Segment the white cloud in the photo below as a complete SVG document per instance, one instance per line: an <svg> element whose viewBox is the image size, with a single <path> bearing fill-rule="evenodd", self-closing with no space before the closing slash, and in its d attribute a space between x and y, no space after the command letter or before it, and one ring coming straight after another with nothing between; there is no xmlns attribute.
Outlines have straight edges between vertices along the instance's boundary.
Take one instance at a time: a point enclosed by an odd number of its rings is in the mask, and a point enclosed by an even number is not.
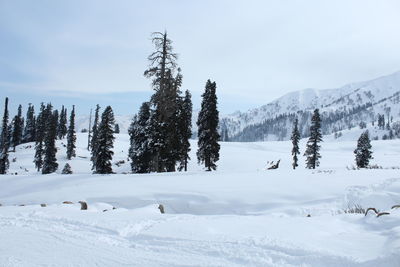
<svg viewBox="0 0 400 267"><path fill-rule="evenodd" d="M113 1L45 1L41 2L19 1L4 2L0 4L0 40L11 48L0 52L3 66L11 66L20 73L12 82L32 85L51 92L98 93L148 91L151 83L141 75L147 66L146 56L151 52L150 32L168 29L174 44L184 76L184 88L200 92L208 78L216 79L220 93L238 96L246 95L259 104L260 99L267 102L287 92L307 87L330 88L354 81L363 80L400 70L400 35L399 1L316 1L210 1L188 1ZM0 76L0 82L11 82L9 77ZM24 79L25 75L34 80Z"/></svg>

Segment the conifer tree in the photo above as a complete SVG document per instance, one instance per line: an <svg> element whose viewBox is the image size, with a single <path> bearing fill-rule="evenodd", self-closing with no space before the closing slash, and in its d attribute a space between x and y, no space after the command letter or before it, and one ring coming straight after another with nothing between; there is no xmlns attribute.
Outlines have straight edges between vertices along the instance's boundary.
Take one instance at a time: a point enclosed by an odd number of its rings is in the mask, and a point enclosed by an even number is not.
<svg viewBox="0 0 400 267"><path fill-rule="evenodd" d="M75 122L75 106L73 106L71 113L69 122L69 126L67 136L67 158L69 161L72 157L76 157L76 150L75 152L76 146L76 141Z"/></svg>
<svg viewBox="0 0 400 267"><path fill-rule="evenodd" d="M298 165L298 155L300 154L299 147L300 134L298 128L298 119L296 118L294 122L291 138L292 144L293 145L292 150L293 162L292 164L294 170Z"/></svg>
<svg viewBox="0 0 400 267"><path fill-rule="evenodd" d="M372 152L371 148L372 148L369 136L369 134L368 130L361 134L361 135L358 140L357 144L357 148L354 151L356 164L358 168L364 168L368 167L370 159L372 159Z"/></svg>
<svg viewBox="0 0 400 267"><path fill-rule="evenodd" d="M182 80L182 76L176 62L177 58L176 54L172 52L172 41L167 37L167 33L158 33L153 33L152 41L156 49L148 58L150 65L148 69L144 72L145 77L152 79L152 85L155 92L151 99L152 111L151 113L150 124L152 135L150 145L153 152L152 169L158 172L171 171L175 171L175 166L178 159L179 161L179 152L176 123L177 109L177 99ZM175 75L176 69L178 73Z"/></svg>
<svg viewBox="0 0 400 267"><path fill-rule="evenodd" d="M114 123L115 125L114 115L111 107L107 106L102 115L102 118L98 128L97 138L96 143L97 143L95 147L96 149L95 153L96 155L94 163L94 173L103 174L107 174L112 173L112 164L111 162L114 152L112 151L113 147L113 143L115 138L113 134L114 134Z"/></svg>
<svg viewBox="0 0 400 267"><path fill-rule="evenodd" d="M34 106L30 104L29 105L26 116L26 123L23 135L23 141L26 143L35 141L35 123Z"/></svg>
<svg viewBox="0 0 400 267"><path fill-rule="evenodd" d="M68 130L67 129L67 110L63 105L61 111L60 115L59 122L57 130L57 135L59 139L63 139L67 134Z"/></svg>
<svg viewBox="0 0 400 267"><path fill-rule="evenodd" d="M43 152L44 154L43 145L45 136L46 122L47 118L48 120L47 111L43 102L41 105L40 111L37 117L35 131L36 129L35 136L36 141L35 146L35 154L34 159L35 167L39 172L43 165Z"/></svg>
<svg viewBox="0 0 400 267"><path fill-rule="evenodd" d="M306 150L304 154L305 157L306 155L306 167L310 169L314 169L319 166L319 160L321 157L320 152L319 154L320 146L319 144L322 140L321 125L321 121L319 111L319 109L315 109L313 115L311 119L310 134L309 141L308 139Z"/></svg>
<svg viewBox="0 0 400 267"><path fill-rule="evenodd" d="M2 127L0 139L0 174L6 174L9 167L8 152L9 146L8 125L9 112L8 111L8 97L6 97L5 100L4 115L3 113Z"/></svg>
<svg viewBox="0 0 400 267"><path fill-rule="evenodd" d="M55 120L56 120L56 139L57 137L57 132L59 127L59 123L60 115L58 110L57 109L53 111L52 114L53 115Z"/></svg>
<svg viewBox="0 0 400 267"><path fill-rule="evenodd" d="M90 143L91 151L92 156L91 157L92 165L92 169L93 171L95 167L96 155L98 141L97 140L98 133L99 119L99 115L100 107L97 103L95 111L95 116L92 131L92 135Z"/></svg>
<svg viewBox="0 0 400 267"><path fill-rule="evenodd" d="M47 174L55 172L58 168L58 165L56 157L57 149L55 144L57 136L57 128L58 112L52 110L52 105L48 104L46 108L46 115L47 119L45 123L46 131L45 129L44 144L44 158L43 163L42 174Z"/></svg>
<svg viewBox="0 0 400 267"><path fill-rule="evenodd" d="M219 114L217 107L216 83L208 80L206 84L205 91L202 95L202 99L201 110L199 114L197 122L198 130L198 146L197 157L199 163L204 163L207 171L216 170L217 165L215 164L219 159L219 154L220 146L218 143L220 136L218 132Z"/></svg>
<svg viewBox="0 0 400 267"><path fill-rule="evenodd" d="M19 105L17 114L14 118L12 124L12 129L11 142L13 149L14 153L15 152L16 146L20 144L21 144L22 140L21 141L23 125L22 124L22 107L23 106Z"/></svg>
<svg viewBox="0 0 400 267"><path fill-rule="evenodd" d="M73 173L71 167L68 163L66 163L62 171L62 174L71 174Z"/></svg>
<svg viewBox="0 0 400 267"><path fill-rule="evenodd" d="M178 171L183 171L181 170L187 171L188 160L190 160L189 154L190 150L190 143L189 141L192 135L192 104L190 91L186 90L184 99L181 102L180 115L178 118L178 125L180 141L180 151L179 164Z"/></svg>
<svg viewBox="0 0 400 267"><path fill-rule="evenodd" d="M131 160L131 168L133 173L146 173L151 172L151 168L152 152L149 143L151 134L149 128L150 130L150 105L148 102L144 102L141 106L139 113L135 115L129 128L130 142L129 156Z"/></svg>

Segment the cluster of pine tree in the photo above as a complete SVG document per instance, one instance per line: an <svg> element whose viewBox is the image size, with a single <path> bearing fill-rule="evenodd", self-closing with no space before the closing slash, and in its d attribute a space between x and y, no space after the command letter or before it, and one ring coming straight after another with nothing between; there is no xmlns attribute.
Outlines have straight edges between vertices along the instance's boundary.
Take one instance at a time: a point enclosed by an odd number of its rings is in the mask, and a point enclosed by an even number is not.
<svg viewBox="0 0 400 267"><path fill-rule="evenodd" d="M321 156L319 152L320 151L320 147L319 143L322 141L321 124L321 120L318 109L315 109L311 121L310 132L310 136L308 140L306 150L304 154L306 157L306 168L313 169L319 166L319 160ZM354 151L356 164L358 168L364 168L368 167L370 159L372 159L372 147L370 141L369 134L368 130L360 135L357 143L357 147ZM297 118L294 122L293 127L291 138L292 142L292 151L293 161L292 165L294 170L298 165L298 159L297 155L300 155L299 147L300 133L298 129L298 121ZM383 121L383 116L379 118Z"/></svg>
<svg viewBox="0 0 400 267"><path fill-rule="evenodd" d="M153 33L152 41L155 46L155 51L148 58L150 66L144 73L145 77L152 79L152 86L155 91L149 102L143 103L138 114L134 118L129 129L130 139L129 157L131 161L132 172L137 173L160 172L187 171L190 151L190 139L192 135L192 105L191 94L187 89L183 94L180 89L183 77L177 63L177 54L173 53L172 42L165 33ZM18 112L10 125L8 123L8 98L6 101L0 144L0 169L1 173L6 173L8 166L8 153L10 145L14 148L24 142L35 142L35 152L34 161L36 169L44 174L55 172L58 168L56 156L57 150L55 140L67 137L67 160L76 156L75 107L73 106L67 128L67 111L63 105L60 113L50 104L41 104L39 114L35 116L34 105L29 105L24 129L24 120L22 116L22 106L19 106ZM216 83L208 80L206 86L197 123L199 129L198 134L199 138L197 156L199 163L204 163L206 170L216 170L220 147L218 143L221 137L218 132L219 118L217 107ZM97 104L93 126L88 135L88 148L91 152L92 169L94 173L103 174L113 173L112 165L114 134L120 132L119 125L115 123L113 111L110 105L106 107L100 118L100 106ZM72 173L70 165L66 164L62 173Z"/></svg>
<svg viewBox="0 0 400 267"><path fill-rule="evenodd" d="M5 174L9 166L8 155L10 147L14 153L17 146L24 143L35 142L35 152L34 161L36 169L44 174L55 172L58 168L56 156L57 149L55 143L57 138L61 139L65 137L67 133L67 110L62 107L61 114L57 110L53 110L53 106L50 103L45 106L42 102L39 114L35 117L35 110L33 105L29 104L27 111L26 118L22 117L22 105L18 106L17 114L9 124L8 98L5 99L5 107L2 124L2 129L0 139L0 174ZM74 129L74 118L75 114L73 109L71 115L69 127L71 131L67 139L68 143L67 156L69 158L76 156L74 151L76 139Z"/></svg>
<svg viewBox="0 0 400 267"><path fill-rule="evenodd" d="M304 156L306 156L306 168L313 169L319 166L319 160L321 156L319 152L320 150L320 142L322 142L321 124L321 120L319 110L315 108L313 115L311 119L310 134L305 151ZM291 137L292 143L292 151L293 161L292 165L294 170L298 165L298 155L300 154L299 145L300 137L301 137L298 126L298 119L295 119L294 123Z"/></svg>
<svg viewBox="0 0 400 267"><path fill-rule="evenodd" d="M177 63L177 54L173 53L172 42L165 33L158 32L153 34L152 42L155 46L155 50L148 58L150 66L144 73L145 77L152 79L152 86L155 91L149 102L143 103L138 114L134 116L129 130L130 140L129 156L131 163L132 172L137 173L160 172L169 172L187 170L190 148L189 140L192 135L191 127L192 115L192 107L191 94L187 89L183 95L180 89L183 77ZM219 157L219 145L217 100L215 94L216 84L208 81L206 87L206 91L203 95L202 111L200 112L198 124L199 128L199 150L197 154L199 162L204 162L207 169L216 169L215 163Z"/></svg>

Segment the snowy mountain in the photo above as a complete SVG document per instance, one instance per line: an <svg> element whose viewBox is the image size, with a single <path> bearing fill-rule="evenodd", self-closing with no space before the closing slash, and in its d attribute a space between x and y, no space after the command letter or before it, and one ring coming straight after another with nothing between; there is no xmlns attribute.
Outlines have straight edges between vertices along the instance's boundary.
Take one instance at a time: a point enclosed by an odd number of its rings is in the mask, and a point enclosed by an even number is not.
<svg viewBox="0 0 400 267"><path fill-rule="evenodd" d="M283 118L277 117L291 114L295 115L301 113L302 116L313 111L314 109L319 108L322 114L322 118L329 118L329 120L325 120L325 134L329 134L333 132L341 131L342 129L356 127L362 121L369 123L377 119L377 114L383 114L388 119L393 117L393 122L398 121L400 116L400 71L390 75L384 76L373 80L348 84L339 88L322 90L312 89L306 89L289 93L268 104L262 106L245 112L236 112L221 119L221 127L227 129L230 135L234 140L243 141L268 140L270 136L265 136L251 140L242 137L250 130L254 131L257 126L268 120L270 127L282 122ZM291 127L291 120L286 120L286 126L280 125L281 130L273 133L277 140L282 139L288 139ZM284 134L280 134L284 128Z"/></svg>

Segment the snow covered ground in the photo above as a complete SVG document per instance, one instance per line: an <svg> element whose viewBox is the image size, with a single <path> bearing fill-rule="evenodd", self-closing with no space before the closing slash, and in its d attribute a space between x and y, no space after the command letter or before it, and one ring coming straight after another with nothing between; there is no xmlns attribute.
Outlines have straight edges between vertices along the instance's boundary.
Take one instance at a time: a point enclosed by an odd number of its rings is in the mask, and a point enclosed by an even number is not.
<svg viewBox="0 0 400 267"><path fill-rule="evenodd" d="M11 166L10 171L19 175L0 175L0 266L375 266L400 266L400 209L391 209L392 205L400 204L400 154L400 140L372 141L375 159L371 162L384 168L369 170L352 170L347 167L354 165L353 152L356 141L329 141L322 144L321 166L316 170L305 170L303 156L297 170L291 170L290 142L239 143L222 143L221 158L217 172L204 172L195 159L195 142L192 142L191 160L188 173L141 174L126 174L130 168L126 158L129 144L128 135L120 134L116 140L114 162L126 160L120 167L114 166L115 175L90 175L90 154L86 149L86 135L78 134L78 157L70 161L74 175L53 174L43 175L36 173L32 162L34 149L27 144L19 146L16 153L10 153ZM371 213L369 215L345 213L346 209L356 205L375 208L391 213L378 218ZM60 171L67 161L62 141L58 141ZM275 161L281 158L281 167L277 170L265 171L267 161ZM88 201L88 211L80 211L79 200ZM166 214L160 214L158 204L164 204ZM73 201L72 205L62 204L63 201ZM304 139L301 145L304 153ZM43 202L48 207L40 207Z"/></svg>

